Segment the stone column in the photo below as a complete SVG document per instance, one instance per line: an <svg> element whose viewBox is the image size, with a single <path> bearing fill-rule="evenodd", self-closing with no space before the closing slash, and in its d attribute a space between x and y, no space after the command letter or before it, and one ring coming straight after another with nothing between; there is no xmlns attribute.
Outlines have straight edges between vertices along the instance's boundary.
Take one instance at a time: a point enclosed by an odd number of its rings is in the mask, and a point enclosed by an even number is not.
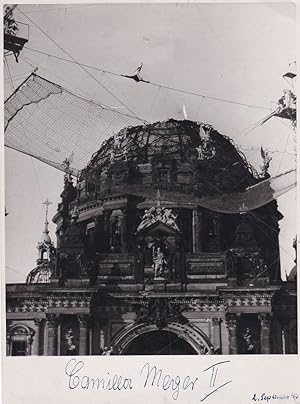
<svg viewBox="0 0 300 404"><path fill-rule="evenodd" d="M261 353L264 354L270 354L271 352L271 338L270 340L271 334L271 328L270 330L271 322L271 313L259 313L259 318L261 326L260 340L261 348Z"/></svg>
<svg viewBox="0 0 300 404"><path fill-rule="evenodd" d="M95 320L93 315L89 315L88 328L88 353L89 355L93 355L93 335L95 330L94 329L95 324Z"/></svg>
<svg viewBox="0 0 300 404"><path fill-rule="evenodd" d="M103 216L104 214L104 235L105 249L110 249L110 219L111 211L105 210Z"/></svg>
<svg viewBox="0 0 300 404"><path fill-rule="evenodd" d="M12 346L11 341L11 336L9 332L11 327L13 323L11 320L7 320L6 325L6 341L7 345L6 348L6 352L7 356L11 356L11 350Z"/></svg>
<svg viewBox="0 0 300 404"><path fill-rule="evenodd" d="M100 349L103 349L105 346L105 334L103 329L101 327L100 332L99 341Z"/></svg>
<svg viewBox="0 0 300 404"><path fill-rule="evenodd" d="M11 337L9 334L6 339L6 354L7 356L11 356L12 352L11 351Z"/></svg>
<svg viewBox="0 0 300 404"><path fill-rule="evenodd" d="M237 334L238 316L237 314L232 313L228 313L226 316L226 321L229 334L229 353L232 354L237 354L238 352Z"/></svg>
<svg viewBox="0 0 300 404"><path fill-rule="evenodd" d="M126 253L127 251L127 215L126 210L122 210L121 223L121 251L122 253Z"/></svg>
<svg viewBox="0 0 300 404"><path fill-rule="evenodd" d="M281 322L281 327L282 351L283 354L289 353L287 348L288 346L288 335L287 331L288 327L288 321L285 319L286 320Z"/></svg>
<svg viewBox="0 0 300 404"><path fill-rule="evenodd" d="M79 355L88 355L89 353L89 315L87 314L81 314L83 315L78 315L77 318L79 326Z"/></svg>
<svg viewBox="0 0 300 404"><path fill-rule="evenodd" d="M221 248L221 214L217 213L213 213L210 217L211 223L210 222L209 239L209 245L210 251L219 251Z"/></svg>
<svg viewBox="0 0 300 404"><path fill-rule="evenodd" d="M33 337L34 333L33 330L29 336L27 336L27 355L31 355L30 356L34 353L32 353L32 349Z"/></svg>
<svg viewBox="0 0 300 404"><path fill-rule="evenodd" d="M222 353L222 349L221 330L221 324L222 320L223 319L214 317L213 319L212 317L213 336L213 342L215 353L221 354Z"/></svg>
<svg viewBox="0 0 300 404"><path fill-rule="evenodd" d="M194 208L192 214L192 222L193 242L193 252L196 253L200 252L202 249L201 236L201 232L202 212L199 211L198 208Z"/></svg>
<svg viewBox="0 0 300 404"><path fill-rule="evenodd" d="M221 222L222 216L220 213L216 213L215 216L214 223L214 227L216 242L216 248L217 250L221 250Z"/></svg>
<svg viewBox="0 0 300 404"><path fill-rule="evenodd" d="M39 355L40 351L40 331L42 319L38 318L33 320L36 328L35 331L33 338L32 355Z"/></svg>
<svg viewBox="0 0 300 404"><path fill-rule="evenodd" d="M48 314L46 315L47 321L47 328L48 332L47 339L47 355L50 356L56 356L57 354L58 340L58 333L57 333L59 321L59 315L53 314Z"/></svg>
<svg viewBox="0 0 300 404"><path fill-rule="evenodd" d="M107 334L106 330L108 322L107 319L102 318L98 320L99 330L98 350L97 354L104 349L105 345L106 347L108 342L107 339Z"/></svg>

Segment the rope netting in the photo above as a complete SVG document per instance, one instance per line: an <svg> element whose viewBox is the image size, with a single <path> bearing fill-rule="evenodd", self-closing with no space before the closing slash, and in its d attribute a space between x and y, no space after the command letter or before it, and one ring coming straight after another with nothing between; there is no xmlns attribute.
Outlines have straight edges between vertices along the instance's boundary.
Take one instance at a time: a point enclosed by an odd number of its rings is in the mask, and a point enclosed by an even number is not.
<svg viewBox="0 0 300 404"><path fill-rule="evenodd" d="M9 147L34 157L64 172L66 168L65 160L69 158L71 170L75 174L85 167L94 151L99 148L103 141L126 126L134 126L144 122L134 117L99 105L74 94L60 86L45 79L33 73L13 94L5 103L4 115L5 133L5 146Z"/></svg>
<svg viewBox="0 0 300 404"><path fill-rule="evenodd" d="M5 130L5 146L22 152L58 169L77 175L87 166L98 176L110 166L111 152L115 140L111 137L122 130L126 132L125 143L131 145L128 149L128 160L132 160L130 154L135 152L137 164L144 163L143 158L147 145L147 150L160 151L162 146L170 153L173 149L176 154L180 145L181 153L180 159L186 159L185 145L192 141L196 142L190 150L194 150L199 141L199 128L202 124L189 121L176 122L171 120L164 123L162 136L163 146L159 142L156 131L161 132L160 125L155 124L145 125L145 122L137 118L102 106L74 94L68 90L33 73L6 101L4 118ZM150 183L142 185L127 183L109 186L112 192L131 193L154 200L158 188L161 193L162 200L197 204L208 209L225 213L238 213L255 209L268 203L295 187L296 183L296 169L287 170L282 174L268 178L257 173L248 162L241 150L237 150L236 145L228 138L212 130L211 134L212 142L216 136L222 150L218 151L218 144L216 143L216 157L219 163L213 178L211 169L201 169L198 174L210 189L209 195L202 192L197 193L192 183L180 190L175 183L173 188L163 189ZM217 184L229 179L239 178L236 186L228 190L222 186L219 191ZM183 134L183 130L187 125L189 132L195 132L192 136ZM235 153L240 156L241 166L237 165ZM91 182L100 183L95 179L90 178ZM260 152L252 150L258 157ZM103 192L99 189L98 197Z"/></svg>
<svg viewBox="0 0 300 404"><path fill-rule="evenodd" d="M200 196L194 191L188 191L184 188L178 189L176 186L171 189L165 189L161 186L131 184L111 185L109 191L111 195L123 194L127 194L139 196L146 198L151 206L157 204L157 194L159 190L161 204L164 206L180 203L186 205L196 205L216 212L229 214L244 213L256 209L269 203L294 188L297 180L296 170L292 169L277 176L271 177L264 180L253 186L247 188L244 192L226 193L217 192L213 195ZM98 196L100 198L106 195L99 191Z"/></svg>

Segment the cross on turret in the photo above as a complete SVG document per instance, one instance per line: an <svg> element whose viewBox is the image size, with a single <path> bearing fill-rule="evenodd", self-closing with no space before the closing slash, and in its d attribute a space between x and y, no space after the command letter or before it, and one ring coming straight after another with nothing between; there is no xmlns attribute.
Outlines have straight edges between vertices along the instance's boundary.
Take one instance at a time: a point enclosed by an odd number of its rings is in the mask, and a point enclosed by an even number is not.
<svg viewBox="0 0 300 404"><path fill-rule="evenodd" d="M53 203L49 201L48 198L44 201L46 202L43 202L43 205L46 205L46 210L45 214L46 212L45 224L47 223L48 225L48 213L49 205L50 205Z"/></svg>
<svg viewBox="0 0 300 404"><path fill-rule="evenodd" d="M160 207L161 197L160 190L157 190L156 197L157 207Z"/></svg>

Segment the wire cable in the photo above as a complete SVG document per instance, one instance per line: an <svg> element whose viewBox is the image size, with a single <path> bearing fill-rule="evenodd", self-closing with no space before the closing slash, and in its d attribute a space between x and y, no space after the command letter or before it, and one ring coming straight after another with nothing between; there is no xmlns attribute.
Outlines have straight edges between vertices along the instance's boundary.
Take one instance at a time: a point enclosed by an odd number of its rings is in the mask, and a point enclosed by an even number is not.
<svg viewBox="0 0 300 404"><path fill-rule="evenodd" d="M219 97L215 97L181 89L160 84L151 82L145 84L157 87L166 89L172 91L199 97L203 99L208 99L216 101L223 102L250 108L261 109L270 111L270 108L235 101L221 98ZM52 54L31 48L26 46L24 49L28 49L28 50L42 54L67 62L71 63L75 63L87 68L92 69L104 73L124 78L121 74L86 64L81 63L63 58Z"/></svg>
<svg viewBox="0 0 300 404"><path fill-rule="evenodd" d="M290 132L287 137L285 145L284 152L282 155L281 153L280 160L278 166L276 175L278 175L278 174L280 170L281 164L282 164L283 158L287 148L290 136Z"/></svg>
<svg viewBox="0 0 300 404"><path fill-rule="evenodd" d="M7 265L5 265L6 269L7 269L21 276L23 277L21 278L24 278L24 274L23 274L20 272L14 269Z"/></svg>
<svg viewBox="0 0 300 404"><path fill-rule="evenodd" d="M22 15L23 14L31 23L35 25L37 29L41 32L51 41L62 51L70 58L72 59L75 64L76 64L87 74L95 81L104 89L115 99L122 105L132 114L138 119L145 121L137 116L134 111L127 106L123 101L116 96L104 85L94 76L82 65L76 61L70 53L69 53L60 45L45 31L36 24L31 18L26 15L18 8L18 9Z"/></svg>
<svg viewBox="0 0 300 404"><path fill-rule="evenodd" d="M26 59L23 55L19 57L21 58L19 59L23 60L23 61L34 69L36 69L36 66L35 66L31 63L27 60L29 59Z"/></svg>
<svg viewBox="0 0 300 404"><path fill-rule="evenodd" d="M72 6L70 8L69 4L61 4L62 7L53 9L54 8L48 8L40 10L30 10L22 13L26 14L52 12L64 11L67 10L67 11L75 9L92 7L102 5L100 4L88 4L84 5ZM55 5L57 5L56 3Z"/></svg>
<svg viewBox="0 0 300 404"><path fill-rule="evenodd" d="M279 261L279 257L278 257L269 265L254 278L249 281L249 283L245 286L249 287L252 284L261 276L266 272L268 271L270 267L274 265L275 263Z"/></svg>

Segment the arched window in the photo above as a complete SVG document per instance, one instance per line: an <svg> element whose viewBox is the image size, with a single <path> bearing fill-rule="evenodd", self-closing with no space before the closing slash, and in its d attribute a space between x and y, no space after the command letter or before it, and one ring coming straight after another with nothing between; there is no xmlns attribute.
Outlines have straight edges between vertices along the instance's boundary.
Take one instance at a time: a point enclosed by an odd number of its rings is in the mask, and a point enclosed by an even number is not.
<svg viewBox="0 0 300 404"><path fill-rule="evenodd" d="M48 257L45 258L45 257L47 253L48 252L44 249L41 249L40 254L42 255L40 256L41 260L47 259L46 258Z"/></svg>
<svg viewBox="0 0 300 404"><path fill-rule="evenodd" d="M24 356L31 355L31 347L33 339L34 331L27 326L17 324L12 326L9 330L7 334L7 352L8 356Z"/></svg>

